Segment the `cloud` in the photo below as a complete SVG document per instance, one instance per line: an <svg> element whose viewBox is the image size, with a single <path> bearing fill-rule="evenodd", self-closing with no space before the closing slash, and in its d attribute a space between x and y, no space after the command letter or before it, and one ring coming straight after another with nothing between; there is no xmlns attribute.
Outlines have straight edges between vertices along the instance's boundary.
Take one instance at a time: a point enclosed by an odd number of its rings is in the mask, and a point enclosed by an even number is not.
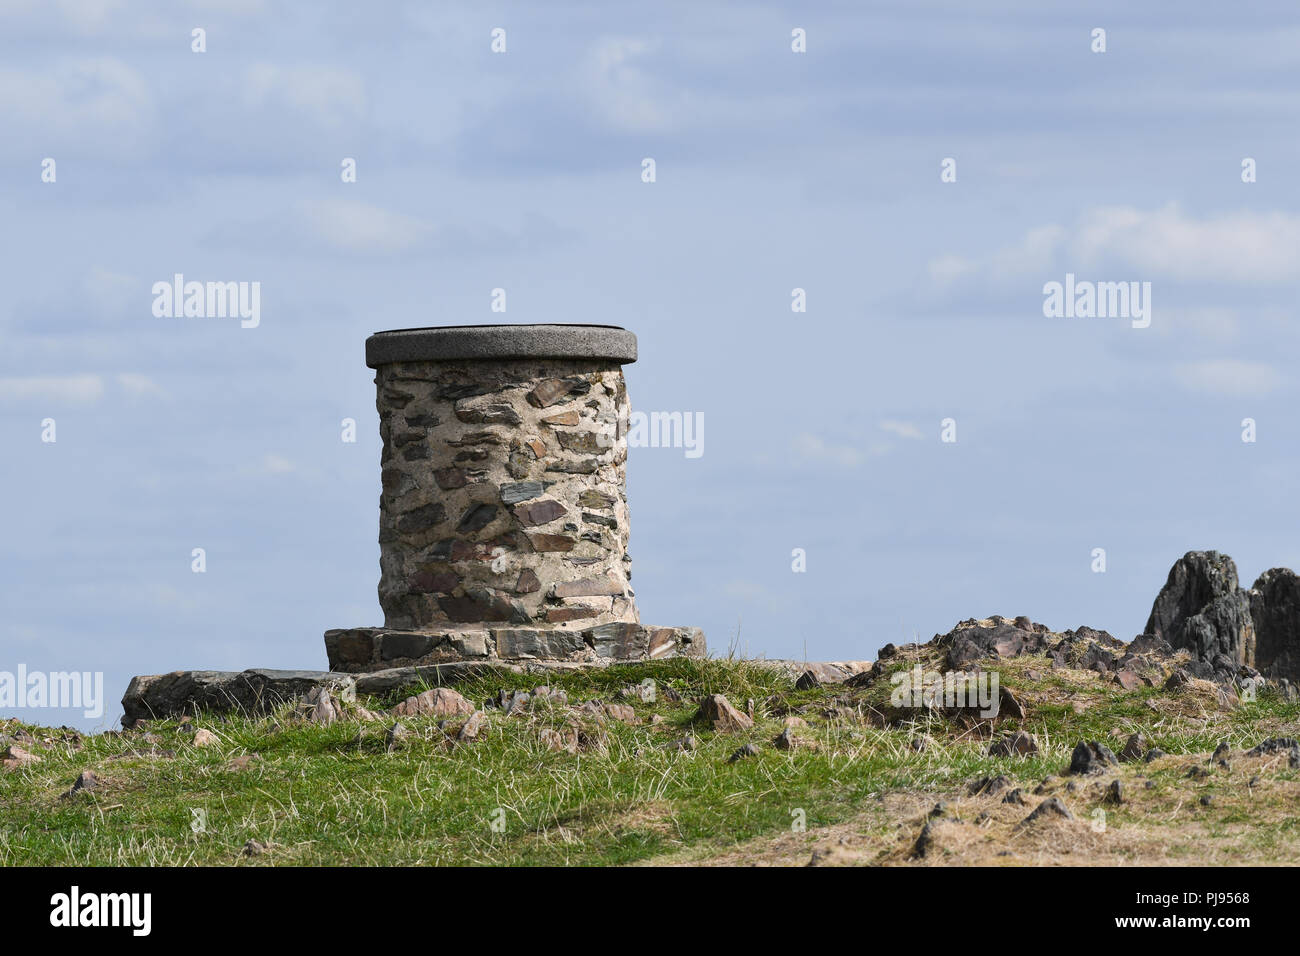
<svg viewBox="0 0 1300 956"><path fill-rule="evenodd" d="M879 421L879 428L903 438L917 440L921 440L925 437L918 427L912 423L889 420Z"/></svg>
<svg viewBox="0 0 1300 956"><path fill-rule="evenodd" d="M1117 260L1146 273L1189 279L1215 279L1234 282L1287 280L1300 276L1300 219L1280 212L1262 213L1247 211L1198 221L1183 214L1174 203L1148 213L1129 207L1108 207L1095 209L1085 216L1072 241L1073 250L1088 264Z"/></svg>
<svg viewBox="0 0 1300 956"><path fill-rule="evenodd" d="M47 402L71 404L87 404L99 401L104 395L104 383L99 375L88 374L84 375L62 376L11 377L0 378L0 401L18 401L37 400Z"/></svg>
<svg viewBox="0 0 1300 956"><path fill-rule="evenodd" d="M635 62L655 51L658 45L655 41L628 37L605 37L598 40L588 57L584 88L589 99L606 121L614 127L631 132L664 132L670 125L670 94Z"/></svg>
<svg viewBox="0 0 1300 956"><path fill-rule="evenodd" d="M1284 378L1273 366L1261 362L1233 359L1213 359L1180 364L1175 370L1175 377L1184 386L1190 389L1226 396L1262 396L1273 391L1283 384Z"/></svg>
<svg viewBox="0 0 1300 956"><path fill-rule="evenodd" d="M794 437L793 446L795 453L808 460L825 462L844 467L855 467L867 457L867 453L860 449L851 446L828 443L820 437L809 433L802 433ZM877 448L871 450L878 453L882 450Z"/></svg>
<svg viewBox="0 0 1300 956"><path fill-rule="evenodd" d="M143 375L132 373L120 373L114 377L118 385L124 392L136 397L147 397L151 396L166 397L166 391L151 379Z"/></svg>
<svg viewBox="0 0 1300 956"><path fill-rule="evenodd" d="M943 286L978 275L995 282L1066 271L1107 270L1108 277L1144 280L1163 278L1236 283L1300 279L1300 217L1278 212L1245 211L1199 219L1185 214L1175 202L1157 209L1141 210L1127 205L1090 208L1070 229L1051 223L1029 230L1022 239L983 256L940 255L927 264L930 278Z"/></svg>
<svg viewBox="0 0 1300 956"><path fill-rule="evenodd" d="M110 57L65 60L41 71L0 69L0 124L8 127L4 141L16 144L30 143L35 135L45 147L57 147L69 142L83 143L137 138L149 128L154 111L153 98L142 75L121 61Z"/></svg>

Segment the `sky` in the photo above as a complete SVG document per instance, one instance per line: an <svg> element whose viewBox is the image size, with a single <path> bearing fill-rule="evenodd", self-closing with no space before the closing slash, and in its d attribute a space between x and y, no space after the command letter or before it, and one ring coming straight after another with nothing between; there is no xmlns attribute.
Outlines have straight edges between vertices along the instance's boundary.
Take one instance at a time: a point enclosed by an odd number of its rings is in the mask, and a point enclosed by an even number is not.
<svg viewBox="0 0 1300 956"><path fill-rule="evenodd" d="M1217 549L1234 557L1246 587L1267 567L1300 565L1296 375L1300 346L1300 8L1293 3L1219 4L904 0L869 3L274 3L257 0L0 0L0 670L103 672L105 713L0 706L0 716L93 729L114 725L129 677L177 669L325 668L325 629L383 624L377 600L379 436L364 339L380 329L500 322L616 323L638 334L640 360L625 369L633 409L703 415L703 455L676 448L632 448L627 469L634 582L643 623L702 626L713 652L815 660L871 659L884 643L927 639L970 617L1027 615L1058 630L1089 624L1128 640L1139 634L1171 564L1188 549ZM260 321L154 316L152 286L179 273L188 279L261 283ZM1044 285L1067 277L1149 288L1149 326L1125 317L1045 316ZM507 314L490 311L494 288L507 290ZM358 441L341 441L342 419L356 420Z"/></svg>

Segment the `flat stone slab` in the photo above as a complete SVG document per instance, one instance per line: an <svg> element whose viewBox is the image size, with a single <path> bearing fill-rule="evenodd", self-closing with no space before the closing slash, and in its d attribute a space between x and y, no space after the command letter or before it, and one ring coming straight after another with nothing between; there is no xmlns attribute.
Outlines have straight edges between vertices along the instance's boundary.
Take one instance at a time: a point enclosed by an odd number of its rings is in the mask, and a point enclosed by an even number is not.
<svg viewBox="0 0 1300 956"><path fill-rule="evenodd" d="M629 365L637 360L637 341L634 333L617 326L548 324L522 324L518 325L475 325L419 328L378 332L366 340L366 364L372 368L398 362L529 359L533 358L607 360Z"/></svg>
<svg viewBox="0 0 1300 956"><path fill-rule="evenodd" d="M437 685L465 679L493 670L524 671L522 667L503 663L458 662L440 665L391 668L361 675L327 671L254 669L239 671L180 671L159 675L136 676L131 681L122 699L124 727L129 727L138 719L172 718L201 712L264 714L284 704L296 701L318 686L329 689L344 699L352 699L356 694L379 695L417 684Z"/></svg>
<svg viewBox="0 0 1300 956"><path fill-rule="evenodd" d="M704 632L696 627L661 627L616 622L583 629L504 627L464 631L422 631L372 627L328 630L324 636L328 665L333 672L362 673L392 668L401 665L434 665L461 662L594 665L663 659L676 656L703 657L708 652Z"/></svg>

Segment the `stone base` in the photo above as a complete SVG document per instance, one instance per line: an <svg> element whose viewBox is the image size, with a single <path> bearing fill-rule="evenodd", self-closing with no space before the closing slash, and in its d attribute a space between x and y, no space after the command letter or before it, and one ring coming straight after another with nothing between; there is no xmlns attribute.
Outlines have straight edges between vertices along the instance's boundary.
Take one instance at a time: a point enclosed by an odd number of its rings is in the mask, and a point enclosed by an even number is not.
<svg viewBox="0 0 1300 956"><path fill-rule="evenodd" d="M578 665L620 663L680 656L701 657L706 655L705 637L701 629L692 627L659 627L616 622L579 630L504 627L465 631L419 631L374 627L328 630L324 636L330 671L364 673L404 666L468 662L519 664L541 663Z"/></svg>

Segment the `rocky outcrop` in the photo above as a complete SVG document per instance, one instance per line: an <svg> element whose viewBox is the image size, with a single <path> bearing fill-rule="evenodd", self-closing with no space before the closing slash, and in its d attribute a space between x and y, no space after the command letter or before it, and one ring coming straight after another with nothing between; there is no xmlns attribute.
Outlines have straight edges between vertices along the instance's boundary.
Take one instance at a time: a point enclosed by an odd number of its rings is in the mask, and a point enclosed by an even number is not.
<svg viewBox="0 0 1300 956"><path fill-rule="evenodd" d="M1217 677L1231 677L1241 665L1255 666L1256 640L1250 595L1238 585L1237 568L1231 558L1214 551L1191 551L1174 564L1163 587L1156 598L1144 633L1165 641L1175 649L1186 649L1198 660L1212 667Z"/></svg>
<svg viewBox="0 0 1300 956"><path fill-rule="evenodd" d="M1251 613L1255 631L1256 645L1254 666L1266 676L1300 681L1300 576L1286 568L1273 568L1260 575L1249 592Z"/></svg>

